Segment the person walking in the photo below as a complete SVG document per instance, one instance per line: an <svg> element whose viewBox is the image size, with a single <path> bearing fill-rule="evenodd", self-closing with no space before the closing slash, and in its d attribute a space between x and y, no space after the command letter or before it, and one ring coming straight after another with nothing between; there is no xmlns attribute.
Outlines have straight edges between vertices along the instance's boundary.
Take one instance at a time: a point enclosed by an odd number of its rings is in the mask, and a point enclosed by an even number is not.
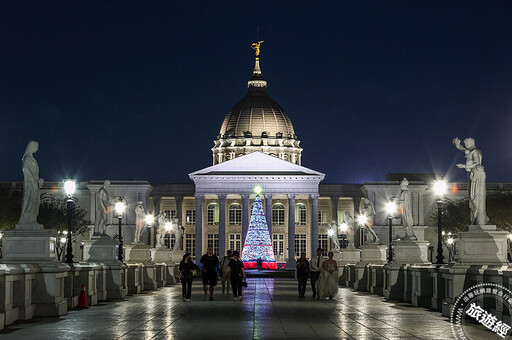
<svg viewBox="0 0 512 340"><path fill-rule="evenodd" d="M230 281L228 269L228 265L230 261L232 258L232 250L227 250L227 255L223 257L220 267L221 273L222 294L226 293L228 296L230 293Z"/></svg>
<svg viewBox="0 0 512 340"><path fill-rule="evenodd" d="M338 267L337 263L333 258L333 252L328 252L328 260L325 261L318 281L318 293L320 297L325 298L333 299L336 295L338 290Z"/></svg>
<svg viewBox="0 0 512 340"><path fill-rule="evenodd" d="M182 296L184 302L190 302L191 295L191 291L193 279L193 271L200 268L192 261L190 253L184 253L183 258L179 264L179 266L177 278L179 278L182 284Z"/></svg>
<svg viewBox="0 0 512 340"><path fill-rule="evenodd" d="M316 283L320 275L321 269L323 268L323 264L325 260L325 259L322 254L322 248L318 248L316 254L312 256L310 264L311 288L312 287L313 298L319 298L319 296L316 289Z"/></svg>
<svg viewBox="0 0 512 340"><path fill-rule="evenodd" d="M306 253L302 252L300 257L297 261L296 267L297 269L298 288L299 292L299 298L305 298L306 285L310 270L308 261L306 258Z"/></svg>
<svg viewBox="0 0 512 340"><path fill-rule="evenodd" d="M228 265L228 271L230 275L231 284L234 296L233 300L237 301L242 301L242 282L246 279L246 275L244 270L243 263L240 259L238 251L233 251L233 257L230 261Z"/></svg>
<svg viewBox="0 0 512 340"><path fill-rule="evenodd" d="M219 260L217 256L213 252L213 247L209 246L207 249L207 253L202 256L200 260L202 267L202 277L204 294L203 301L205 301L207 296L208 288L209 286L209 300L214 302L213 292L214 294L214 289L217 283Z"/></svg>

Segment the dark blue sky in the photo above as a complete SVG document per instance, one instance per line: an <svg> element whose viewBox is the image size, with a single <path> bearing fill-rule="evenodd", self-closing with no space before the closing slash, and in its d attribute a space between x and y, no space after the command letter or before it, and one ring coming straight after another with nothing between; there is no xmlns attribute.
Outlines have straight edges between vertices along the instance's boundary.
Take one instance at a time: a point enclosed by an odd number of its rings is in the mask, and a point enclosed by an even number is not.
<svg viewBox="0 0 512 340"><path fill-rule="evenodd" d="M102 179L145 179L155 182L188 182L188 173L212 164L211 147L226 113L246 92L246 83L251 75L254 57L250 45L255 39L258 25L262 44L261 65L271 95L288 112L303 147L303 165L325 173L327 183L360 183L371 180L382 180L387 172L447 172L451 179L464 179L464 171L454 168L454 162L464 162L463 154L451 144L451 138L473 136L482 152L489 181L512 181L512 1L418 1L335 1L331 2L291 1L79 1L1 1L0 9L0 181L22 180L21 157L28 140L40 141L40 151L36 154L42 178L58 181L69 171L81 180Z"/></svg>

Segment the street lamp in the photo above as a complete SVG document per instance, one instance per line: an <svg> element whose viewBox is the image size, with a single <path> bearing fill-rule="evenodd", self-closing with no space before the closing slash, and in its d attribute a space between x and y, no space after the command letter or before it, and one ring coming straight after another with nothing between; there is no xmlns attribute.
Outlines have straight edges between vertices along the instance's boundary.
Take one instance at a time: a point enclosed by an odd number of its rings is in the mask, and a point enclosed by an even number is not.
<svg viewBox="0 0 512 340"><path fill-rule="evenodd" d="M151 214L149 214L145 216L145 221L148 227L148 245L152 246L151 245L151 227L154 222L154 216Z"/></svg>
<svg viewBox="0 0 512 340"><path fill-rule="evenodd" d="M397 206L392 197L386 204L385 208L388 215L389 238L388 253L388 262L392 262L393 261L392 240L392 227L393 217L396 212L397 208Z"/></svg>
<svg viewBox="0 0 512 340"><path fill-rule="evenodd" d="M328 234L330 241L330 249L332 249L332 238L334 234L334 230L331 226L328 230Z"/></svg>
<svg viewBox="0 0 512 340"><path fill-rule="evenodd" d="M340 227L342 234L342 248L346 248L346 246L347 246L345 242L347 235L348 227L347 223L343 222L342 222L340 226Z"/></svg>
<svg viewBox="0 0 512 340"><path fill-rule="evenodd" d="M65 262L69 264L73 263L73 259L72 238L72 220L75 206L74 202L73 197L76 187L76 180L71 178L63 180L64 184L64 188L67 196L68 197L66 202L67 210L68 229L67 234L67 243L66 254L65 258L66 258Z"/></svg>
<svg viewBox="0 0 512 340"><path fill-rule="evenodd" d="M166 236L168 233L169 235L172 228L172 223L170 222L166 222L165 224L165 228ZM170 238L170 234L169 237L169 249L170 247L170 240L171 242Z"/></svg>
<svg viewBox="0 0 512 340"><path fill-rule="evenodd" d="M360 230L359 235L360 241L359 239L360 247L364 245L364 228L365 228L368 221L368 219L366 215L362 214L358 216L357 219L359 225L362 230Z"/></svg>
<svg viewBox="0 0 512 340"><path fill-rule="evenodd" d="M126 208L126 203L124 199L120 196L118 196L115 203L115 209L118 215L119 230L118 233L119 243L118 256L118 260L122 262L123 262L123 247L122 228L122 224L121 226L122 219L122 215L124 212Z"/></svg>
<svg viewBox="0 0 512 340"><path fill-rule="evenodd" d="M442 236L444 235L444 231L442 229L442 208L444 201L444 195L447 189L447 184L445 180L435 180L434 183L434 190L437 196L438 212L438 240L437 249L436 264L444 264L443 248L442 241Z"/></svg>

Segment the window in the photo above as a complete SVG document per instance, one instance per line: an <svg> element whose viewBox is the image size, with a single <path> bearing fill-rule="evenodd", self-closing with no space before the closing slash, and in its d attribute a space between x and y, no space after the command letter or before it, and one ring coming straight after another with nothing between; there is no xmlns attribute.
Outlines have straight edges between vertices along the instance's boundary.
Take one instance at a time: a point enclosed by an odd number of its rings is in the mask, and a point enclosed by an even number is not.
<svg viewBox="0 0 512 340"><path fill-rule="evenodd" d="M219 208L217 204L211 203L213 204L209 204L207 208L207 224L210 225L214 225L219 223Z"/></svg>
<svg viewBox="0 0 512 340"><path fill-rule="evenodd" d="M164 210L165 218L168 220L176 218L176 210Z"/></svg>
<svg viewBox="0 0 512 340"><path fill-rule="evenodd" d="M195 256L195 234L185 234L185 252L191 253L191 256Z"/></svg>
<svg viewBox="0 0 512 340"><path fill-rule="evenodd" d="M323 254L323 256L327 256L329 249L329 238L327 234L319 234L318 237L318 243L320 248L322 248Z"/></svg>
<svg viewBox="0 0 512 340"><path fill-rule="evenodd" d="M194 210L186 210L186 225L194 225L196 221L196 211Z"/></svg>
<svg viewBox="0 0 512 340"><path fill-rule="evenodd" d="M242 223L242 209L239 203L234 203L229 205L229 224L232 225L241 225Z"/></svg>
<svg viewBox="0 0 512 340"><path fill-rule="evenodd" d="M219 254L219 234L207 234L207 247L213 247L214 254ZM222 254L220 254L220 255L224 255Z"/></svg>
<svg viewBox="0 0 512 340"><path fill-rule="evenodd" d="M306 239L306 234L295 234L295 255L299 257L302 252L307 252L306 247L307 246Z"/></svg>
<svg viewBox="0 0 512 340"><path fill-rule="evenodd" d="M284 253L284 234L274 234L272 235L273 241L273 251L275 256L282 256Z"/></svg>
<svg viewBox="0 0 512 340"><path fill-rule="evenodd" d="M328 224L328 212L324 210L319 210L318 215L318 222L320 225L324 225Z"/></svg>
<svg viewBox="0 0 512 340"><path fill-rule="evenodd" d="M229 234L229 249L235 251L235 250L239 252L240 254L242 246L241 245L241 234Z"/></svg>
<svg viewBox="0 0 512 340"><path fill-rule="evenodd" d="M272 208L272 224L275 225L284 225L285 223L285 208L283 204L274 204Z"/></svg>
<svg viewBox="0 0 512 340"><path fill-rule="evenodd" d="M305 205L300 203L295 206L295 224L298 225L306 225L307 223L307 209Z"/></svg>

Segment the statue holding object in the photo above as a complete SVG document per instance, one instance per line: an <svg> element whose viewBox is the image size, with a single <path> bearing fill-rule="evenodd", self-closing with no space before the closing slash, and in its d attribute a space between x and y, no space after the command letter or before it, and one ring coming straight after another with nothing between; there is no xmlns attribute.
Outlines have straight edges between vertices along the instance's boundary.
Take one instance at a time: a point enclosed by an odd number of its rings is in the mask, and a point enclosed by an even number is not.
<svg viewBox="0 0 512 340"><path fill-rule="evenodd" d="M377 244L381 242L379 238L373 229L375 212L375 208L369 199L365 197L361 197L360 204L359 214L365 217L364 230L365 228L365 236L368 242L368 243L372 243Z"/></svg>

